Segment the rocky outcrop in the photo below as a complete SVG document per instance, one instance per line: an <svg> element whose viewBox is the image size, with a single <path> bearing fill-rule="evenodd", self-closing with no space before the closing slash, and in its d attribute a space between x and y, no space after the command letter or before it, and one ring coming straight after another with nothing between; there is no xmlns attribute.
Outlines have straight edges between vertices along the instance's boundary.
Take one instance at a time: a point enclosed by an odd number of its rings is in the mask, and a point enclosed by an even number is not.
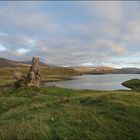
<svg viewBox="0 0 140 140"><path fill-rule="evenodd" d="M27 77L28 83L27 85L30 86L35 86L39 87L40 85L40 78L41 80L40 75L39 60L39 58L35 57L33 57L32 61L32 65L31 66Z"/></svg>
<svg viewBox="0 0 140 140"><path fill-rule="evenodd" d="M16 80L14 84L15 87L22 87L29 86L27 87L34 86L39 87L40 85L41 80L40 73L39 62L39 58L35 57L33 57L31 66L29 71L27 75L28 76L23 76L22 77L21 72L15 72L14 75L14 79Z"/></svg>

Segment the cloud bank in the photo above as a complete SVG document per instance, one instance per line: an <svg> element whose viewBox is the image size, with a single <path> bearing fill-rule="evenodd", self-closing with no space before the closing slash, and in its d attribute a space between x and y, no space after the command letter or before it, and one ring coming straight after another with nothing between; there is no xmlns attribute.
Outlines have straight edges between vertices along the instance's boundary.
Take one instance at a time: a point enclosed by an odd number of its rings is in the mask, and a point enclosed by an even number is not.
<svg viewBox="0 0 140 140"><path fill-rule="evenodd" d="M139 52L140 44L140 2L138 1L134 2L130 1L126 2L120 1L108 1L104 2L100 1L99 2L93 1L86 2L86 1L77 2L71 1L62 1L64 2L58 1L40 1L42 2L36 1L29 2L27 1L23 2L11 1L0 2L0 57L2 57L14 60L30 60L34 56L38 56L43 61L50 64L62 66L84 66L102 66L125 67L140 67L140 50Z"/></svg>

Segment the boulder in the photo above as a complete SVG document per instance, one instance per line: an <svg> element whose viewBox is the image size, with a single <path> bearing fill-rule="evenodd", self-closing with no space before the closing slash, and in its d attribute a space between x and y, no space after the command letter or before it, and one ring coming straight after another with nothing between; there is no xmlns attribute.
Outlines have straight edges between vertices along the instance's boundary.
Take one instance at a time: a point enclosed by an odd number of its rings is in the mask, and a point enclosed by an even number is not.
<svg viewBox="0 0 140 140"><path fill-rule="evenodd" d="M14 74L15 83L14 81L14 87L18 88L19 87L25 87L26 85L26 77L24 76L22 76L21 72L15 71Z"/></svg>
<svg viewBox="0 0 140 140"><path fill-rule="evenodd" d="M15 71L14 74L14 79L17 81L21 79L22 77L21 72Z"/></svg>

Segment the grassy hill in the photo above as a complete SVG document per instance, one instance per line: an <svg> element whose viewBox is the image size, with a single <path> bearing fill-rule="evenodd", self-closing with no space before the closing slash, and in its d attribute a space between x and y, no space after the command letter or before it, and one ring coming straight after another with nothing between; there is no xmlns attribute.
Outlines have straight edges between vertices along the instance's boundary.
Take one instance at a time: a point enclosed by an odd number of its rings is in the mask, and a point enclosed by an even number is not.
<svg viewBox="0 0 140 140"><path fill-rule="evenodd" d="M81 90L77 90L65 89L54 87L42 87L40 88L16 89L12 88L0 90L0 140L64 140L62 139L69 140L140 140L140 93L133 91L103 91Z"/></svg>
<svg viewBox="0 0 140 140"><path fill-rule="evenodd" d="M125 82L125 85L129 86L138 87L133 89L133 91L104 91L82 90L76 90L53 87L27 88L22 88L4 87L0 86L0 140L64 140L116 140L140 140L140 94L138 88L140 82L134 80L134 81ZM71 76L79 74L78 72L73 69L69 68L55 67L41 67L41 73L42 81L50 81L66 79L70 78ZM9 83L13 82L13 75L14 71L21 71L24 76L28 73L29 67L25 67L2 67L0 70L0 85Z"/></svg>
<svg viewBox="0 0 140 140"><path fill-rule="evenodd" d="M47 67L42 66L44 67L40 67L41 73L41 80L44 81L55 81L60 80L71 79L70 77L74 75L80 74L78 72L71 68L55 67L51 67L45 66ZM2 67L0 70L0 84L4 84L11 83L15 80L13 78L14 72L15 71L19 71L23 74L21 75L27 75L29 70L29 67L25 66L27 67Z"/></svg>
<svg viewBox="0 0 140 140"><path fill-rule="evenodd" d="M0 58L0 65L1 69L3 67L14 67L25 66L29 66L26 64L24 64L20 62L9 60L4 58Z"/></svg>
<svg viewBox="0 0 140 140"><path fill-rule="evenodd" d="M3 58L0 58L0 65L1 69L3 67L26 67L31 66L29 65L33 62L29 61L15 61ZM46 66L48 65L42 62L40 62L40 66Z"/></svg>

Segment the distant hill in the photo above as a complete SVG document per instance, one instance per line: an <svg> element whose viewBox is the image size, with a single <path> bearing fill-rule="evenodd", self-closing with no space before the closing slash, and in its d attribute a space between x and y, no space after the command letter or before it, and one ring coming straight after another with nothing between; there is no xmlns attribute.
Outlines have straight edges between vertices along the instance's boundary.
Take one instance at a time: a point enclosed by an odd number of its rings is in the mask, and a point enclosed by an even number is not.
<svg viewBox="0 0 140 140"><path fill-rule="evenodd" d="M90 67L78 66L76 67L69 67L66 69L70 69L76 71L80 74L140 74L140 69L138 68L123 68L119 69L111 67ZM29 66L31 65L31 61L17 61L9 60L4 58L0 58L0 67L22 67ZM42 62L40 62L40 66L45 67L45 66L51 68L55 68L53 69L57 68L56 70L58 71L58 67L59 66L49 65L51 64L46 64ZM59 71L63 72L61 71L63 71L62 68L63 67L59 67L60 70Z"/></svg>
<svg viewBox="0 0 140 140"><path fill-rule="evenodd" d="M31 61L17 61L9 60L4 58L0 58L0 67L17 67L26 66L30 66L31 65ZM40 62L40 66L46 66L48 65L42 62Z"/></svg>
<svg viewBox="0 0 140 140"><path fill-rule="evenodd" d="M82 74L139 74L140 73L140 69L138 68L123 68L119 69L111 67L73 67L73 68Z"/></svg>
<svg viewBox="0 0 140 140"><path fill-rule="evenodd" d="M115 69L116 68L108 67L89 67L79 66L77 67L73 67L74 69L78 71L84 73L85 73L89 74L87 73L91 74L94 73L92 74L96 73L94 74L99 73L112 73Z"/></svg>
<svg viewBox="0 0 140 140"><path fill-rule="evenodd" d="M140 69L138 68L121 68L119 71L119 72L124 73L129 73L127 74L132 73L139 74L140 73Z"/></svg>
<svg viewBox="0 0 140 140"><path fill-rule="evenodd" d="M21 62L9 60L4 58L0 58L0 67L13 67L26 66L30 66Z"/></svg>

